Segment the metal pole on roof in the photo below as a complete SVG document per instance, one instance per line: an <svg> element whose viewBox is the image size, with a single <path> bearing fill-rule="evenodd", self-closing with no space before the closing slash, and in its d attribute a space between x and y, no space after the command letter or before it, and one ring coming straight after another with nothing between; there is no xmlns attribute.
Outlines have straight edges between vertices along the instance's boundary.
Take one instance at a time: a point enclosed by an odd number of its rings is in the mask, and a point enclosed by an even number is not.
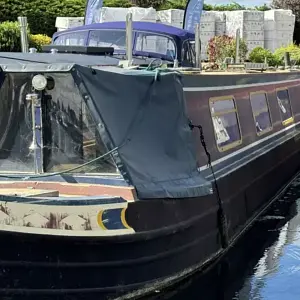
<svg viewBox="0 0 300 300"><path fill-rule="evenodd" d="M18 17L19 27L20 27L21 39L21 47L23 53L28 52L29 45L28 44L27 26L27 17Z"/></svg>
<svg viewBox="0 0 300 300"><path fill-rule="evenodd" d="M195 53L196 57L195 60L196 68L202 69L201 68L201 52L200 35L200 24L197 23L195 27Z"/></svg>
<svg viewBox="0 0 300 300"><path fill-rule="evenodd" d="M130 11L126 16L126 58L128 62L128 66L130 66L132 63L132 53L133 35L132 18L132 14Z"/></svg>
<svg viewBox="0 0 300 300"><path fill-rule="evenodd" d="M289 52L285 52L284 54L284 58L285 68L287 68L291 67L291 63L290 54Z"/></svg>
<svg viewBox="0 0 300 300"><path fill-rule="evenodd" d="M240 51L239 52L240 48L240 30L239 27L236 31L236 48L235 59L235 63L238 64L240 63L240 59L239 55Z"/></svg>

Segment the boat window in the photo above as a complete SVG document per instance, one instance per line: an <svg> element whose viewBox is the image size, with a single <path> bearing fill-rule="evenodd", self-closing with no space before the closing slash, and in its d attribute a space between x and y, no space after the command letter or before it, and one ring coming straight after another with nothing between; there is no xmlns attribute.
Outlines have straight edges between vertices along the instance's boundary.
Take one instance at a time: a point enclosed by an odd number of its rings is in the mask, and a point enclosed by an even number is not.
<svg viewBox="0 0 300 300"><path fill-rule="evenodd" d="M26 94L31 93L30 78L31 75L24 73L7 74L2 84L3 79L0 72L0 172L10 173L11 172L23 172L30 173L34 172L34 160L33 151L31 148L33 142L31 110L30 104L26 99Z"/></svg>
<svg viewBox="0 0 300 300"><path fill-rule="evenodd" d="M66 45L81 46L85 46L85 40L88 33L88 31L78 31L76 32L64 33L55 38L54 43L56 45Z"/></svg>
<svg viewBox="0 0 300 300"><path fill-rule="evenodd" d="M91 30L90 33L88 42L88 46L105 47L112 47L116 50L126 50L126 35L125 31L119 30Z"/></svg>
<svg viewBox="0 0 300 300"><path fill-rule="evenodd" d="M280 89L282 90L277 90L277 99L279 107L283 125L286 125L291 123L295 120L293 118L292 111L290 101L289 94L287 89Z"/></svg>
<svg viewBox="0 0 300 300"><path fill-rule="evenodd" d="M219 151L224 151L231 148L241 144L242 140L240 130L238 118L237 111L235 103L234 98L230 96L231 97L210 98L210 107L212 118L215 134L217 144Z"/></svg>
<svg viewBox="0 0 300 300"><path fill-rule="evenodd" d="M43 104L44 120L43 128L45 129L44 138L44 158L44 168L46 172L60 171L69 169L90 161L108 152L101 139L92 116L75 83L71 74L52 74L55 84L55 89L45 92L47 100ZM107 157L106 159L97 161L73 172L77 173L81 172L90 173L117 173L116 167L111 157Z"/></svg>
<svg viewBox="0 0 300 300"><path fill-rule="evenodd" d="M187 40L183 43L182 48L182 64L185 66L195 66L195 45L194 41L188 40Z"/></svg>
<svg viewBox="0 0 300 300"><path fill-rule="evenodd" d="M250 100L252 111L254 118L257 134L260 135L271 130L272 128L272 123L268 104L267 97L265 92L258 92L254 93L250 93Z"/></svg>
<svg viewBox="0 0 300 300"><path fill-rule="evenodd" d="M145 52L149 52L161 54L166 56L173 60L176 58L176 47L174 41L174 40L169 37L155 34L148 33L138 32L136 37L136 41L135 50L138 51Z"/></svg>

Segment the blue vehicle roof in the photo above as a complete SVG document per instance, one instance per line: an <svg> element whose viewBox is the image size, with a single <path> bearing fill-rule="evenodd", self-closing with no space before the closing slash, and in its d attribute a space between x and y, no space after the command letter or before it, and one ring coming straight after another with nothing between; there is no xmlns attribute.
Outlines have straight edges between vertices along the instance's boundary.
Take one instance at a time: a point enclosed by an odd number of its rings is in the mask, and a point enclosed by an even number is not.
<svg viewBox="0 0 300 300"><path fill-rule="evenodd" d="M133 30L141 31L145 31L153 33L162 34L166 34L172 36L181 40L192 39L195 37L194 33L186 30L171 26L159 23L145 22L139 22L135 21L137 22L133 22ZM114 22L96 23L88 25L81 26L73 28L60 32L54 33L53 38L54 40L58 36L65 33L70 32L81 30L109 29L126 29L126 21L117 21L119 22Z"/></svg>

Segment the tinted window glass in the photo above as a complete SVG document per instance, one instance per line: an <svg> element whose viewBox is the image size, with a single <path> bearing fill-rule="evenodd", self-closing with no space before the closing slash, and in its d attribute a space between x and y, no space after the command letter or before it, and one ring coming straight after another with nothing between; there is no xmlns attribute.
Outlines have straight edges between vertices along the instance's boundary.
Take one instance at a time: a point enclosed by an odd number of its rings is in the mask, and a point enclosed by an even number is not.
<svg viewBox="0 0 300 300"><path fill-rule="evenodd" d="M137 51L148 52L157 53L168 56L170 59L174 59L176 56L176 48L173 40L170 38L166 36L154 35L156 34L143 33L139 32L141 33L137 33L137 36L135 50Z"/></svg>
<svg viewBox="0 0 300 300"><path fill-rule="evenodd" d="M256 93L250 95L250 101L254 118L257 133L260 134L267 131L272 128L272 126L270 114L266 95L265 93Z"/></svg>
<svg viewBox="0 0 300 300"><path fill-rule="evenodd" d="M211 108L214 113L225 112L232 111L230 110L235 110L235 104L232 98L227 100L223 100L213 101L211 103Z"/></svg>
<svg viewBox="0 0 300 300"><path fill-rule="evenodd" d="M82 31L78 32L75 32L62 34L59 36L54 40L54 44L59 45L65 45L84 46L85 44L85 40L87 36L88 32L86 31Z"/></svg>
<svg viewBox="0 0 300 300"><path fill-rule="evenodd" d="M235 146L241 143L241 135L239 126L237 113L235 104L234 99L221 99L211 100L210 103L212 118L215 134L217 145L219 149L223 151L227 149Z"/></svg>
<svg viewBox="0 0 300 300"><path fill-rule="evenodd" d="M20 74L22 73L17 74L6 74L3 84L0 73L0 172L34 172L34 153L32 149L33 143L31 106L30 102L26 100L26 95L32 92L31 85L27 83L31 80L29 73Z"/></svg>
<svg viewBox="0 0 300 300"><path fill-rule="evenodd" d="M187 61L191 66L194 66L196 62L195 61L195 43L191 41L188 40L184 42L182 48L182 60L183 62Z"/></svg>
<svg viewBox="0 0 300 300"><path fill-rule="evenodd" d="M281 115L282 119L283 122L291 118L292 117L292 113L290 101L288 92L285 88L285 90L278 90L277 93L277 99Z"/></svg>
<svg viewBox="0 0 300 300"><path fill-rule="evenodd" d="M75 83L71 74L51 74L55 82L55 88L45 93L48 98L43 105L44 117L44 127L48 131L44 134L45 140L44 146L45 150L45 170L49 172L69 169L90 161L95 158L105 154L107 150L101 139L92 116L81 95ZM105 159L97 161L73 172L76 173L82 172L91 173L117 173L116 166L110 156Z"/></svg>
<svg viewBox="0 0 300 300"><path fill-rule="evenodd" d="M88 44L89 46L106 47L112 47L116 50L126 50L126 36L125 31L117 30L94 30L90 32Z"/></svg>

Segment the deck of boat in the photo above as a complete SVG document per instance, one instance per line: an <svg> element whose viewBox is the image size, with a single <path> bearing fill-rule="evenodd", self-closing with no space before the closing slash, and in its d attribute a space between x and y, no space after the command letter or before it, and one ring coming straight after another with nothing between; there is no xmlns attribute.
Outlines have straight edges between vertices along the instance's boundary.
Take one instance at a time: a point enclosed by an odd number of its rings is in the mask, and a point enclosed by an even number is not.
<svg viewBox="0 0 300 300"><path fill-rule="evenodd" d="M118 197L122 198L127 201L134 201L137 197L136 192L134 187L128 186L115 186L95 184L74 183L56 182L27 181L25 182L14 181L6 182L0 181L0 196L32 197L68 197L66 198L75 197L84 197L86 198L95 196L110 197Z"/></svg>

